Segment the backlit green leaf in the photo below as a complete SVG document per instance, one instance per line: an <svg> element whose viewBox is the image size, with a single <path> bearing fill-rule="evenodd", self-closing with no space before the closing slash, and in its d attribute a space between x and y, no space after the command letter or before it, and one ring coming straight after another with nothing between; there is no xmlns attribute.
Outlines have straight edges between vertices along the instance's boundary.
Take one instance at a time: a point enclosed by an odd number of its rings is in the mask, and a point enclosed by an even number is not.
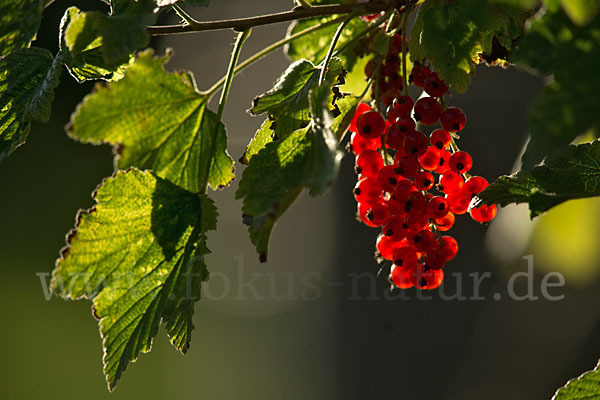
<svg viewBox="0 0 600 400"><path fill-rule="evenodd" d="M0 3L0 57L6 55L15 50L28 47L35 37L40 25L43 11L48 1L44 0L2 0Z"/></svg>
<svg viewBox="0 0 600 400"><path fill-rule="evenodd" d="M571 380L563 387L558 390L552 399L553 400L591 400L600 398L600 361L595 369L587 372L577 378Z"/></svg>
<svg viewBox="0 0 600 400"><path fill-rule="evenodd" d="M200 297L200 283L209 277L203 256L210 253L206 246L206 232L216 228L217 211L212 201L206 196L197 196L147 172L132 169L117 172L114 176L104 181L94 194L96 204L92 209L78 213L76 229L68 235L68 246L63 249L52 278L52 289L60 297L72 299L92 299L94 316L99 320L104 352L104 371L109 388L113 389L130 361L135 361L140 352L149 352L161 322L165 322L170 341L183 353L187 352L190 342L194 304Z"/></svg>
<svg viewBox="0 0 600 400"><path fill-rule="evenodd" d="M575 146L570 146L550 156L541 164L531 169L523 170L509 176L503 176L478 195L480 199L487 204L495 203L504 206L511 203L529 203L532 218L565 201L573 199L600 196L600 141L596 141Z"/></svg>
<svg viewBox="0 0 600 400"><path fill-rule="evenodd" d="M140 54L121 80L104 85L97 85L94 93L85 99L72 118L71 136L83 142L96 144L107 143L116 145L116 164L121 170L130 166L153 170L157 175L193 192L199 191L203 186L203 180L207 176L212 189L228 185L233 178L233 162L227 153L227 139L224 125L217 121L216 114L207 109L207 97L197 92L193 76L186 72L168 73L162 68L167 58L153 57L151 50ZM212 140L216 132L216 140Z"/></svg>

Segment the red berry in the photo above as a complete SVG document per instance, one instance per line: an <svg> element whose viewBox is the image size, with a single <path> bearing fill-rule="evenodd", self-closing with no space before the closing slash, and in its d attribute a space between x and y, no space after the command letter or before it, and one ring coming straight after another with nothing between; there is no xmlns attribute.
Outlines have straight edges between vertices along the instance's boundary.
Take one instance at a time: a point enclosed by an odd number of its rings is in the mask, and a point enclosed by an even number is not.
<svg viewBox="0 0 600 400"><path fill-rule="evenodd" d="M425 79L424 84L424 89L429 96L436 97L440 97L444 95L448 91L448 87L443 80L440 79L437 73L433 73Z"/></svg>
<svg viewBox="0 0 600 400"><path fill-rule="evenodd" d="M470 214L473 219L474 220L481 223L486 223L492 220L496 216L497 210L497 206L494 204L490 205L483 205L477 208L473 208L470 210Z"/></svg>
<svg viewBox="0 0 600 400"><path fill-rule="evenodd" d="M407 179L403 179L399 180L396 186L394 194L398 199L407 199L410 193L417 190L416 189L416 188L411 180Z"/></svg>
<svg viewBox="0 0 600 400"><path fill-rule="evenodd" d="M484 178L479 176L473 176L466 181L465 182L463 187L463 191L472 195L476 195L485 189L489 185L488 181Z"/></svg>
<svg viewBox="0 0 600 400"><path fill-rule="evenodd" d="M403 80L401 75L397 72L392 72L394 73L387 74L387 79L393 89L395 89L399 91L402 90L403 86Z"/></svg>
<svg viewBox="0 0 600 400"><path fill-rule="evenodd" d="M416 288L423 289L435 289L439 287L443 281L443 272L441 269L437 270L431 268L424 264L419 264L411 275L411 281Z"/></svg>
<svg viewBox="0 0 600 400"><path fill-rule="evenodd" d="M455 220L455 215L450 210L444 217L440 218L437 218L433 221L436 223L438 231L447 231L451 229L454 224Z"/></svg>
<svg viewBox="0 0 600 400"><path fill-rule="evenodd" d="M410 74L409 79L414 85L420 87L424 87L425 79L430 76L432 72L429 67L422 67L416 64L412 69Z"/></svg>
<svg viewBox="0 0 600 400"><path fill-rule="evenodd" d="M392 106L398 115L408 115L412 109L414 104L413 100L410 96L406 95L407 96L401 96L393 100Z"/></svg>
<svg viewBox="0 0 600 400"><path fill-rule="evenodd" d="M367 218L367 214L370 209L371 209L372 205L363 203L358 203L357 206L357 219L361 222L370 227L378 227L378 225L373 223L370 219Z"/></svg>
<svg viewBox="0 0 600 400"><path fill-rule="evenodd" d="M440 157L438 162L439 166L435 170L436 173L440 174L444 174L449 171L450 171L450 166L449 162L451 155L451 153L446 150L439 150L438 153Z"/></svg>
<svg viewBox="0 0 600 400"><path fill-rule="evenodd" d="M412 239L412 241L417 250L425 252L432 250L437 244L436 239L434 233L429 230L420 230Z"/></svg>
<svg viewBox="0 0 600 400"><path fill-rule="evenodd" d="M392 52L387 54L385 59L385 63L388 68L389 71L398 71L399 68L401 64L401 60L398 53L397 53Z"/></svg>
<svg viewBox="0 0 600 400"><path fill-rule="evenodd" d="M364 71L365 76L369 79L372 77L375 72L377 68L377 63L375 59L374 58L370 60L369 60L365 66Z"/></svg>
<svg viewBox="0 0 600 400"><path fill-rule="evenodd" d="M374 226L381 226L389 220L390 216L390 212L388 208L385 204L381 203L373 204L367 211L365 215L366 219Z"/></svg>
<svg viewBox="0 0 600 400"><path fill-rule="evenodd" d="M462 130L466 123L466 119L465 115L462 110L456 107L452 107L447 109L441 114L440 118L440 122L443 128L448 131L455 132Z"/></svg>
<svg viewBox="0 0 600 400"><path fill-rule="evenodd" d="M415 121L408 115L404 115L399 117L398 117L396 121L396 126L399 131L408 134L414 131L415 131L416 125Z"/></svg>
<svg viewBox="0 0 600 400"><path fill-rule="evenodd" d="M397 150L403 149L404 140L407 134L398 130L393 124L386 129L385 134L385 142L388 147L392 149Z"/></svg>
<svg viewBox="0 0 600 400"><path fill-rule="evenodd" d="M365 150L356 157L355 164L355 172L359 175L372 178L376 178L380 169L383 168L384 164L381 154L375 150Z"/></svg>
<svg viewBox="0 0 600 400"><path fill-rule="evenodd" d="M456 255L458 251L458 243L453 237L449 236L442 236L438 241L438 245L440 253L441 253L446 261L453 259Z"/></svg>
<svg viewBox="0 0 600 400"><path fill-rule="evenodd" d="M371 204L375 204L380 202L383 198L382 189L377 183L375 179L371 178L363 178L357 182L353 192L354 192L355 198L358 203Z"/></svg>
<svg viewBox="0 0 600 400"><path fill-rule="evenodd" d="M383 191L391 193L395 191L396 184L399 180L403 179L396 171L396 166L392 165L382 166L377 175L377 182L383 190Z"/></svg>
<svg viewBox="0 0 600 400"><path fill-rule="evenodd" d="M400 96L401 96L401 92L397 89L393 87L392 88L390 84L390 87L385 90L382 90L380 96L380 101L387 107L391 105L394 99Z"/></svg>
<svg viewBox="0 0 600 400"><path fill-rule="evenodd" d="M407 246L406 247L402 247L395 250L394 253L393 260L392 260L397 267L401 267L407 269L415 268L418 262L417 253L415 249Z"/></svg>
<svg viewBox="0 0 600 400"><path fill-rule="evenodd" d="M403 43L402 42L402 34L400 33L396 33L392 39L392 41L389 48L389 52L395 54L399 54L402 50Z"/></svg>
<svg viewBox="0 0 600 400"><path fill-rule="evenodd" d="M415 120L421 123L428 125L435 124L433 123L437 122L441 114L441 105L435 98L431 97L425 97L420 99L415 103L413 116Z"/></svg>
<svg viewBox="0 0 600 400"><path fill-rule="evenodd" d="M387 119L390 123L395 124L396 120L400 115L394 108L392 102L392 105L388 106L386 110L386 115Z"/></svg>
<svg viewBox="0 0 600 400"><path fill-rule="evenodd" d="M413 178L419 170L420 168L418 161L414 158L410 157L407 157L400 159L396 165L396 172L400 175L406 178Z"/></svg>
<svg viewBox="0 0 600 400"><path fill-rule="evenodd" d="M398 216L391 216L386 223L382 226L382 233L393 241L400 241L404 239L408 233L408 226L405 221L404 217Z"/></svg>
<svg viewBox="0 0 600 400"><path fill-rule="evenodd" d="M451 141L451 136L449 132L443 129L435 129L430 135L430 144L440 150L445 149L450 145Z"/></svg>
<svg viewBox="0 0 600 400"><path fill-rule="evenodd" d="M412 270L408 270L397 266L392 266L391 272L390 274L390 278L393 284L397 287L401 289L407 289L413 287L413 282L412 284L411 276Z"/></svg>
<svg viewBox="0 0 600 400"><path fill-rule="evenodd" d="M391 238L381 234L378 237L376 244L376 248L380 256L387 260L393 260L395 250L402 247L407 246L407 241L395 241L391 240Z"/></svg>
<svg viewBox="0 0 600 400"><path fill-rule="evenodd" d="M405 212L410 213L416 214L425 215L425 209L427 201L426 197L421 192L417 191L412 191L408 196L405 202Z"/></svg>
<svg viewBox="0 0 600 400"><path fill-rule="evenodd" d="M423 154L424 154L427 149L428 145L428 141L426 136L421 132L417 131L413 131L407 135L404 141L404 149L405 153L409 155L414 157L418 157Z"/></svg>
<svg viewBox="0 0 600 400"><path fill-rule="evenodd" d="M447 199L450 207L450 209L453 213L458 215L466 213L469 207L471 200L471 196L467 194L460 192L457 193L452 195L448 195Z"/></svg>
<svg viewBox="0 0 600 400"><path fill-rule="evenodd" d="M374 111L368 111L359 116L357 123L357 130L359 134L367 138L371 139L376 138L380 136L384 133L385 127L385 122L383 117L378 112Z"/></svg>
<svg viewBox="0 0 600 400"><path fill-rule="evenodd" d="M352 120L351 121L349 127L349 131L355 133L357 130L357 121L360 116L364 113L370 110L371 110L370 106L364 103L359 103L356 110Z"/></svg>
<svg viewBox="0 0 600 400"><path fill-rule="evenodd" d="M411 232L417 232L429 228L429 221L426 215L422 212L412 212L407 215L406 219L406 223Z"/></svg>
<svg viewBox="0 0 600 400"><path fill-rule="evenodd" d="M432 188L435 182L435 179L431 173L424 171L419 171L415 176L414 180L414 184L418 190L427 191Z"/></svg>
<svg viewBox="0 0 600 400"><path fill-rule="evenodd" d="M351 148L353 153L356 155L362 154L361 153L366 150L377 150L381 147L381 143L380 139L368 139L356 133L352 133L350 141Z"/></svg>
<svg viewBox="0 0 600 400"><path fill-rule="evenodd" d="M458 174L452 171L448 171L442 175L440 179L441 191L449 195L461 192L464 182L463 178Z"/></svg>
<svg viewBox="0 0 600 400"><path fill-rule="evenodd" d="M471 169L472 165L472 159L470 155L466 152L463 151L459 151L452 154L449 161L450 168L456 173L463 174L467 172Z"/></svg>
<svg viewBox="0 0 600 400"><path fill-rule="evenodd" d="M450 209L448 201L443 197L439 196L435 196L428 201L426 208L426 214L430 217L435 219L439 219L445 217L449 213Z"/></svg>
<svg viewBox="0 0 600 400"><path fill-rule="evenodd" d="M426 254L425 262L426 266L434 270L439 270L444 267L447 261L444 256L439 249L434 249Z"/></svg>

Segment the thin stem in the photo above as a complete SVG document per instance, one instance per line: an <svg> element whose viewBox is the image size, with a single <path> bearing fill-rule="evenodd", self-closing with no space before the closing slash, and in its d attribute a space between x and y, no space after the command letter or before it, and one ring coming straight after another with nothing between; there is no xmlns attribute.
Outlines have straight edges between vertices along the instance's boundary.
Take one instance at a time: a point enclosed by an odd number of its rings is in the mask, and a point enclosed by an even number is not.
<svg viewBox="0 0 600 400"><path fill-rule="evenodd" d="M305 0L296 0L299 5L304 8L308 8L313 7Z"/></svg>
<svg viewBox="0 0 600 400"><path fill-rule="evenodd" d="M308 18L328 16L338 14L349 14L356 11L359 14L363 15L377 13L388 9L391 7L399 8L406 5L408 0L400 0L384 1L381 0L372 2L351 4L341 4L314 6L308 8L302 7L283 12L246 18L199 22L193 25L186 24L163 26L150 26L146 28L149 35L163 35L196 32L212 30L231 29L238 31L242 31L252 27L284 22Z"/></svg>
<svg viewBox="0 0 600 400"><path fill-rule="evenodd" d="M195 26L199 23L177 4L172 4L171 6L176 13L177 13L180 18L182 18L185 23L190 26Z"/></svg>
<svg viewBox="0 0 600 400"><path fill-rule="evenodd" d="M355 44L361 38L374 30L379 28L379 25L383 22L388 18L391 11L387 10L386 12L375 21L371 23L371 24L356 35L349 41L345 43L341 46L334 52L333 56L336 56Z"/></svg>
<svg viewBox="0 0 600 400"><path fill-rule="evenodd" d="M410 14L411 8L405 10L403 18L402 29L401 34L402 56L402 68L403 86L404 96L408 95L408 89L407 68L407 64L406 60L407 54L406 42L407 34L408 19Z"/></svg>
<svg viewBox="0 0 600 400"><path fill-rule="evenodd" d="M228 68L223 90L222 90L217 113L217 119L210 146L209 154L212 154L214 151L218 133L220 128L222 118L225 106L233 78L235 73L235 69L243 44L250 35L252 29L247 29L238 34ZM206 193L208 189L209 168L207 168L202 181L202 185L203 185L201 193Z"/></svg>
<svg viewBox="0 0 600 400"><path fill-rule="evenodd" d="M239 64L234 71L234 76L241 71L258 60L288 43L303 36L337 23L346 19L343 16L322 24L313 26L276 42L266 47ZM205 92L201 93L211 97L215 94L224 83L226 79L226 76L224 76Z"/></svg>
<svg viewBox="0 0 600 400"><path fill-rule="evenodd" d="M324 60L323 59L321 70L319 76L318 84L321 85L325 77L327 68L330 61L332 57L337 43L344 29L353 18L357 15L357 10L347 16L343 22L339 25L333 37L329 47L328 51Z"/></svg>

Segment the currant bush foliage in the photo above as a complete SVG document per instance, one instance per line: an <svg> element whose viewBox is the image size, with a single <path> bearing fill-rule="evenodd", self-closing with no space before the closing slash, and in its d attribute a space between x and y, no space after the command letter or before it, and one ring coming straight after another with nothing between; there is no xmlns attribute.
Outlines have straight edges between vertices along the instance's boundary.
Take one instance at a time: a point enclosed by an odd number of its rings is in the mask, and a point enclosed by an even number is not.
<svg viewBox="0 0 600 400"><path fill-rule="evenodd" d="M103 80L77 107L67 132L77 142L114 145L116 173L102 183L94 195L96 206L79 214L76 229L68 235L68 243L56 265L51 286L58 296L91 299L103 339L105 375L111 391L130 361L149 349L162 321L174 346L183 353L190 345L194 304L200 297L200 283L209 277L205 261L207 232L216 229L217 210L206 190L224 188L234 179L234 163L227 152L227 133L221 120L222 106L216 114L206 106L217 90L199 91L191 73L164 71L168 56L157 56L146 48L151 41L146 26L155 24L160 13L183 5L207 5L209 0L110 0L108 13L67 8L61 21L58 54L32 46L47 0L4 0L0 5L0 161L25 142L32 121L49 119L54 88L58 85L63 65L76 81ZM366 62L373 57L378 63L386 56L395 27L400 30L405 13L414 10L418 13L410 35L407 66L428 59L454 92L465 92L481 59L491 64L515 63L553 78L532 108L530 128L531 138L523 160L525 170L500 179L481 194L482 201L504 205L514 202L528 202L534 216L567 199L599 195L600 150L598 142L565 148L576 137L589 129L596 133L599 84L594 61L600 58L599 7L593 0L476 0L395 0L381 8L382 28L358 15L347 22L334 45L337 52L330 60L326 56L339 25L346 15L324 15L292 22L287 37L314 26L320 29L287 42L286 53L292 62L272 88L255 98L250 114L267 116L239 161L245 165L235 197L243 199L242 215L261 260L267 259L269 238L276 223L305 188L311 196L324 193L336 177L341 157L340 146L355 111L371 83L361 81ZM359 12L362 5L354 0L313 0L308 4L355 4ZM352 76L352 89L343 82Z"/></svg>
<svg viewBox="0 0 600 400"><path fill-rule="evenodd" d="M600 360L595 369L587 372L577 378L571 380L563 387L558 390L552 399L553 400L583 400L600 398Z"/></svg>

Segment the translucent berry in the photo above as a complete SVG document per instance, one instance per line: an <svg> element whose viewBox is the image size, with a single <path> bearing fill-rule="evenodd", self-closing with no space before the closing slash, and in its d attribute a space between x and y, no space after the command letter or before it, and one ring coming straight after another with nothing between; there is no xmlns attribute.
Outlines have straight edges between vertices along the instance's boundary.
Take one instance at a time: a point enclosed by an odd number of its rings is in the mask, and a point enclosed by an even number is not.
<svg viewBox="0 0 600 400"><path fill-rule="evenodd" d="M479 207L470 209L470 213L471 217L476 221L482 223L486 223L492 220L496 216L497 210L497 206L494 204L490 205L483 205Z"/></svg>
<svg viewBox="0 0 600 400"><path fill-rule="evenodd" d="M458 251L458 243L453 237L449 236L443 236L437 242L440 253L442 254L446 261L449 261L455 257Z"/></svg>
<svg viewBox="0 0 600 400"><path fill-rule="evenodd" d="M377 69L377 61L374 59L370 59L367 63L364 68L364 73L367 78L370 79L373 75Z"/></svg>
<svg viewBox="0 0 600 400"><path fill-rule="evenodd" d="M392 149L397 150L403 149L404 140L407 134L399 131L395 125L391 125L386 129L385 134L385 142L388 147Z"/></svg>
<svg viewBox="0 0 600 400"><path fill-rule="evenodd" d="M380 234L376 242L376 247L377 251L382 258L392 261L394 257L394 253L396 249L407 246L407 241L393 241L390 237L383 235L385 234Z"/></svg>
<svg viewBox="0 0 600 400"><path fill-rule="evenodd" d="M357 124L357 132L361 135L367 138L373 139L379 137L384 133L385 127L385 122L383 117L378 112L374 111L367 111L358 117Z"/></svg>
<svg viewBox="0 0 600 400"><path fill-rule="evenodd" d="M366 150L372 150L377 151L381 146L381 141L378 139L367 139L360 135L356 133L352 133L350 141L351 148L353 153L356 155L362 154L361 153Z"/></svg>
<svg viewBox="0 0 600 400"><path fill-rule="evenodd" d="M389 122L393 124L395 124L397 118L401 115L394 109L393 104L389 106L388 106L386 110L386 117Z"/></svg>
<svg viewBox="0 0 600 400"><path fill-rule="evenodd" d="M438 270L444 267L447 261L444 256L439 249L434 249L434 250L427 252L425 260L425 265L433 270Z"/></svg>
<svg viewBox="0 0 600 400"><path fill-rule="evenodd" d="M372 205L363 203L358 203L357 206L357 219L361 222L367 226L372 227L378 227L378 225L372 222L371 221L371 220L367 218L367 214L370 209L371 209Z"/></svg>
<svg viewBox="0 0 600 400"><path fill-rule="evenodd" d="M463 178L458 174L452 171L448 171L441 176L440 181L440 190L445 193L449 195L456 193L461 192L464 184Z"/></svg>
<svg viewBox="0 0 600 400"><path fill-rule="evenodd" d="M395 188L394 196L395 196L399 199L407 199L410 193L417 190L412 181L408 179L402 179L400 180L399 180Z"/></svg>
<svg viewBox="0 0 600 400"><path fill-rule="evenodd" d="M437 229L442 232L450 230L453 226L455 221L455 215L453 212L449 211L444 217L440 218L437 218L433 221L437 224Z"/></svg>
<svg viewBox="0 0 600 400"><path fill-rule="evenodd" d="M421 191L427 191L433 187L435 182L435 178L431 173L424 171L420 171L415 175L414 180L414 184L417 189Z"/></svg>
<svg viewBox="0 0 600 400"><path fill-rule="evenodd" d="M349 127L349 131L355 133L357 130L357 121L360 116L364 113L370 110L371 110L370 106L365 103L359 103L356 110L352 120L351 121Z"/></svg>
<svg viewBox="0 0 600 400"><path fill-rule="evenodd" d="M432 72L429 67L423 67L416 64L412 69L410 74L409 79L414 85L419 87L423 87L426 79L432 74Z"/></svg>
<svg viewBox="0 0 600 400"><path fill-rule="evenodd" d="M472 165L472 159L470 155L466 152L462 151L457 152L453 153L449 160L449 164L452 171L457 172L455 173L463 174L467 172L471 169Z"/></svg>
<svg viewBox="0 0 600 400"><path fill-rule="evenodd" d="M381 187L377 183L375 179L371 178L363 178L357 182L353 192L356 200L358 203L371 204L375 204L381 202L383 199L383 195Z"/></svg>
<svg viewBox="0 0 600 400"><path fill-rule="evenodd" d="M410 213L406 217L406 223L410 231L417 232L426 229L429 225L429 221L426 215L422 212L417 212L415 211ZM408 232L407 235L408 237Z"/></svg>
<svg viewBox="0 0 600 400"><path fill-rule="evenodd" d="M400 241L406 238L406 236L409 230L404 217L398 216L391 216L388 220L382 227L382 234L389 238L393 241Z"/></svg>
<svg viewBox="0 0 600 400"><path fill-rule="evenodd" d="M425 97L420 99L415 103L413 116L415 120L421 123L428 125L435 124L433 123L437 122L442 112L440 103L436 99L432 97Z"/></svg>
<svg viewBox="0 0 600 400"><path fill-rule="evenodd" d="M396 119L396 126L399 131L408 134L414 131L415 131L416 125L415 121L408 115L404 115L399 117Z"/></svg>
<svg viewBox="0 0 600 400"><path fill-rule="evenodd" d="M450 171L450 166L449 162L451 155L451 153L446 150L439 150L438 154L439 154L440 157L438 163L439 166L433 171L439 174L444 174L449 171Z"/></svg>
<svg viewBox="0 0 600 400"><path fill-rule="evenodd" d="M404 115L408 115L412 109L414 105L414 101L410 96L406 95L407 96L401 96L397 98L393 101L392 105L398 116Z"/></svg>
<svg viewBox="0 0 600 400"><path fill-rule="evenodd" d="M365 150L356 157L355 164L355 172L359 175L361 175L365 177L376 178L380 169L383 168L384 164L381 154L375 150Z"/></svg>
<svg viewBox="0 0 600 400"><path fill-rule="evenodd" d="M447 199L451 210L455 214L460 215L466 213L469 207L471 200L471 196L461 192L452 195L448 195Z"/></svg>
<svg viewBox="0 0 600 400"><path fill-rule="evenodd" d="M377 175L377 182L383 190L383 191L391 193L395 191L395 187L399 180L403 179L400 174L396 173L396 166L392 165L382 166Z"/></svg>
<svg viewBox="0 0 600 400"><path fill-rule="evenodd" d="M426 212L427 216L431 218L438 219L445 217L449 213L450 207L448 201L443 197L439 196L435 196L429 200L426 207Z"/></svg>
<svg viewBox="0 0 600 400"><path fill-rule="evenodd" d="M378 203L373 205L366 211L365 216L368 221L374 226L381 226L389 220L390 216L390 212L388 208L384 203Z"/></svg>
<svg viewBox="0 0 600 400"><path fill-rule="evenodd" d="M418 157L423 154L424 154L428 147L428 140L426 136L421 132L417 131L413 131L407 135L404 141L404 151L405 153L414 157Z"/></svg>
<svg viewBox="0 0 600 400"><path fill-rule="evenodd" d="M413 287L413 284L411 278L411 274L412 270L403 268L396 266L392 266L390 275L390 279L395 286L401 289L407 289Z"/></svg>
<svg viewBox="0 0 600 400"><path fill-rule="evenodd" d="M450 134L447 130L441 129L435 129L430 135L430 141L431 145L441 150L446 149L450 144L452 139Z"/></svg>
<svg viewBox="0 0 600 400"><path fill-rule="evenodd" d="M400 96L401 96L401 91L395 88L390 85L390 87L386 90L381 91L380 97L380 101L387 107L391 105L394 99Z"/></svg>
<svg viewBox="0 0 600 400"><path fill-rule="evenodd" d="M425 215L425 209L427 201L426 197L421 192L417 191L412 191L408 196L405 202L405 210L407 213L411 213Z"/></svg>
<svg viewBox="0 0 600 400"><path fill-rule="evenodd" d="M440 117L440 122L443 128L448 131L455 132L462 130L466 123L466 119L465 115L462 110L456 107L450 107L443 112Z"/></svg>
<svg viewBox="0 0 600 400"><path fill-rule="evenodd" d="M424 89L427 94L433 97L440 97L444 95L448 91L448 87L443 80L440 79L437 73L433 73L425 79L424 84Z"/></svg>
<svg viewBox="0 0 600 400"><path fill-rule="evenodd" d="M488 181L484 178L479 176L472 176L464 183L463 190L467 193L471 193L469 194L475 195L479 193L485 189L489 185Z"/></svg>
<svg viewBox="0 0 600 400"><path fill-rule="evenodd" d="M409 157L401 158L396 165L396 172L400 175L406 178L413 178L420 169L419 163L415 158Z"/></svg>
<svg viewBox="0 0 600 400"><path fill-rule="evenodd" d="M411 281L416 288L421 289L427 289L425 290L435 289L439 287L443 281L443 271L440 269L433 269L424 264L419 264L415 270L411 274Z"/></svg>
<svg viewBox="0 0 600 400"><path fill-rule="evenodd" d="M407 247L402 247L395 250L394 253L393 260L392 260L397 267L408 268L415 268L418 262L417 253L415 249L411 247L405 246Z"/></svg>
<svg viewBox="0 0 600 400"><path fill-rule="evenodd" d="M412 238L412 242L416 249L425 252L432 250L437 244L436 239L434 233L429 230L421 230Z"/></svg>

